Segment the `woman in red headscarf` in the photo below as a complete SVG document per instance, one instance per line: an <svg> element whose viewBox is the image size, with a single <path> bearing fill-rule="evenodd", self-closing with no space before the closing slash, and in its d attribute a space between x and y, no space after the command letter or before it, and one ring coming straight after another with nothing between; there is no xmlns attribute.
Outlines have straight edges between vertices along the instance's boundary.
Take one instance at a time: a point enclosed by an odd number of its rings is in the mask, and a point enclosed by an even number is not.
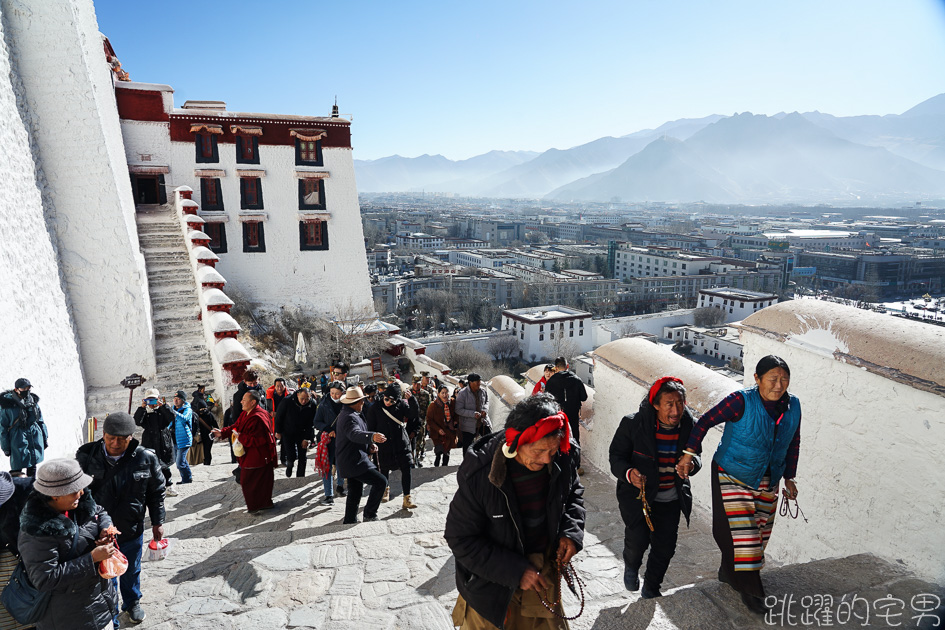
<svg viewBox="0 0 945 630"><path fill-rule="evenodd" d="M465 630L512 627L557 630L568 625L543 607L538 596L546 602L559 601L557 566L569 561L582 547L584 526L583 488L578 477L579 446L570 439L569 421L551 395L541 394L521 400L508 415L505 430L478 441L470 448L458 472L458 490L452 500L446 522L445 537L454 554L459 595L453 614L453 623Z"/></svg>
<svg viewBox="0 0 945 630"><path fill-rule="evenodd" d="M620 512L625 524L624 559L625 566L624 581L627 590L634 591L640 588L639 573L644 553L650 548L641 594L643 598L661 597L660 587L675 551L680 516L684 515L688 524L693 502L688 475L681 477L676 473L676 466L682 456L694 423L692 415L686 406L686 391L680 379L671 376L658 379L651 387L636 413L624 416L613 437L609 452L610 467L618 482L616 492ZM697 458L687 467L689 475L697 472L701 464Z"/></svg>

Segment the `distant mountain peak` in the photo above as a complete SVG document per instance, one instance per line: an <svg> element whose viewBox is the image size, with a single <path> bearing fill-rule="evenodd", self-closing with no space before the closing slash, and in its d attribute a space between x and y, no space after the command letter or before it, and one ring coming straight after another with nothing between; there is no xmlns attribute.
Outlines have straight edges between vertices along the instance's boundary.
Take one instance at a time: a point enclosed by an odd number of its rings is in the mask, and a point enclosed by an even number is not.
<svg viewBox="0 0 945 630"><path fill-rule="evenodd" d="M900 115L903 117L910 117L931 115L940 116L945 116L945 92L926 100L913 107Z"/></svg>

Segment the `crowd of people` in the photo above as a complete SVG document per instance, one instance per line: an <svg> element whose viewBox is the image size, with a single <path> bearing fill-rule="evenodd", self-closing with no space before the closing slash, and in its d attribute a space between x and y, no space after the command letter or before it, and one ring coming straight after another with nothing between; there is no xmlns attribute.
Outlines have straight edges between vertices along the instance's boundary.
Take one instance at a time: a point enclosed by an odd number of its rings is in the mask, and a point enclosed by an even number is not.
<svg viewBox="0 0 945 630"><path fill-rule="evenodd" d="M532 395L512 407L504 430L492 432L488 390L474 373L453 389L426 374L416 375L410 387L396 379L367 385L349 377L347 364L339 362L319 377L278 378L264 391L254 370L247 371L219 425L202 384L190 396L179 389L169 405L156 389L148 389L133 416L119 411L105 417L102 439L81 446L73 459L43 461L49 438L37 396L25 377L0 396L0 447L10 459L10 472L0 472L0 580L10 580L20 569L38 592L48 593L48 605L33 621L38 629L119 627L120 613L133 625L144 620L140 574L148 518L154 543L164 540L165 497L175 495L172 466L178 470L180 485L194 481L188 453L199 443L202 464L210 465L212 441L227 440L248 512L272 509L275 471L283 467L287 477L306 477L310 455L322 480L324 504L333 505L335 496L346 497L342 523L355 524L366 485L369 489L362 521L376 521L380 504L390 498L392 476L399 472L402 510L416 510L412 471L424 464L427 437L433 445L435 466L448 466L452 449L463 449L455 493L446 519L445 538L455 557L458 596L452 622L466 630L498 628L568 628L561 602L561 575L571 576L569 561L583 548L584 516L579 414L587 392L562 357L547 366ZM681 379L667 375L653 383L636 412L623 417L609 447L610 468L616 479L616 499L624 524L624 586L646 598L660 597L662 583L675 552L681 516L688 523L693 505L689 477L702 469L702 443L710 427L724 425L722 440L711 462L714 537L722 555L717 578L735 589L751 612L767 612L761 572L782 485L785 499L796 499L801 413L799 400L788 392L790 369L782 359L768 355L755 366L755 386L732 393L696 420L686 403L686 389ZM25 628L0 608L0 627ZM122 571L107 568L122 558Z"/></svg>

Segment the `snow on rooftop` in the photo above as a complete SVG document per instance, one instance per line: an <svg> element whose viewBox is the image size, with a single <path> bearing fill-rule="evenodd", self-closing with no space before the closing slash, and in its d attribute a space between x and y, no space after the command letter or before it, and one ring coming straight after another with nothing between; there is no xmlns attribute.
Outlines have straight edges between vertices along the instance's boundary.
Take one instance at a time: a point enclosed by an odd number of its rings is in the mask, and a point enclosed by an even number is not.
<svg viewBox="0 0 945 630"><path fill-rule="evenodd" d="M210 314L209 319L211 330L214 333L237 331L241 330L241 327L233 317L227 313L223 312L214 312Z"/></svg>
<svg viewBox="0 0 945 630"><path fill-rule="evenodd" d="M210 288L203 291L203 296L206 306L232 305L235 303L223 293L220 289L214 288Z"/></svg>
<svg viewBox="0 0 945 630"><path fill-rule="evenodd" d="M509 314L516 317L537 322L557 318L586 317L591 317L592 313L577 309L560 305L548 306L514 309L503 311L504 314Z"/></svg>
<svg viewBox="0 0 945 630"><path fill-rule="evenodd" d="M242 344L235 339L231 338L224 338L216 343L214 347L214 355L221 364L225 364L243 361L248 361L252 358Z"/></svg>
<svg viewBox="0 0 945 630"><path fill-rule="evenodd" d="M200 284L207 283L225 283L226 281L224 277L213 267L207 266L198 267L196 274L197 279Z"/></svg>
<svg viewBox="0 0 945 630"><path fill-rule="evenodd" d="M219 257L215 254L208 248L203 246L193 247L192 253L197 260L219 260Z"/></svg>
<svg viewBox="0 0 945 630"><path fill-rule="evenodd" d="M188 233L188 238L192 240L204 240L209 241L210 237L205 233L201 231L193 230Z"/></svg>

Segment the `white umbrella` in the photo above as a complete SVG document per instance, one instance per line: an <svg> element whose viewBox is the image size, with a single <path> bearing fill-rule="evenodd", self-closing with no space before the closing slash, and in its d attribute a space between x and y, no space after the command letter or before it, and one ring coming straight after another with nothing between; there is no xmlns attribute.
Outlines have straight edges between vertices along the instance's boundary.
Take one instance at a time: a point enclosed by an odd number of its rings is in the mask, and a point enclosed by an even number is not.
<svg viewBox="0 0 945 630"><path fill-rule="evenodd" d="M306 346L303 335L300 331L298 337L295 352L295 361L299 364L303 364L307 362L307 355Z"/></svg>

